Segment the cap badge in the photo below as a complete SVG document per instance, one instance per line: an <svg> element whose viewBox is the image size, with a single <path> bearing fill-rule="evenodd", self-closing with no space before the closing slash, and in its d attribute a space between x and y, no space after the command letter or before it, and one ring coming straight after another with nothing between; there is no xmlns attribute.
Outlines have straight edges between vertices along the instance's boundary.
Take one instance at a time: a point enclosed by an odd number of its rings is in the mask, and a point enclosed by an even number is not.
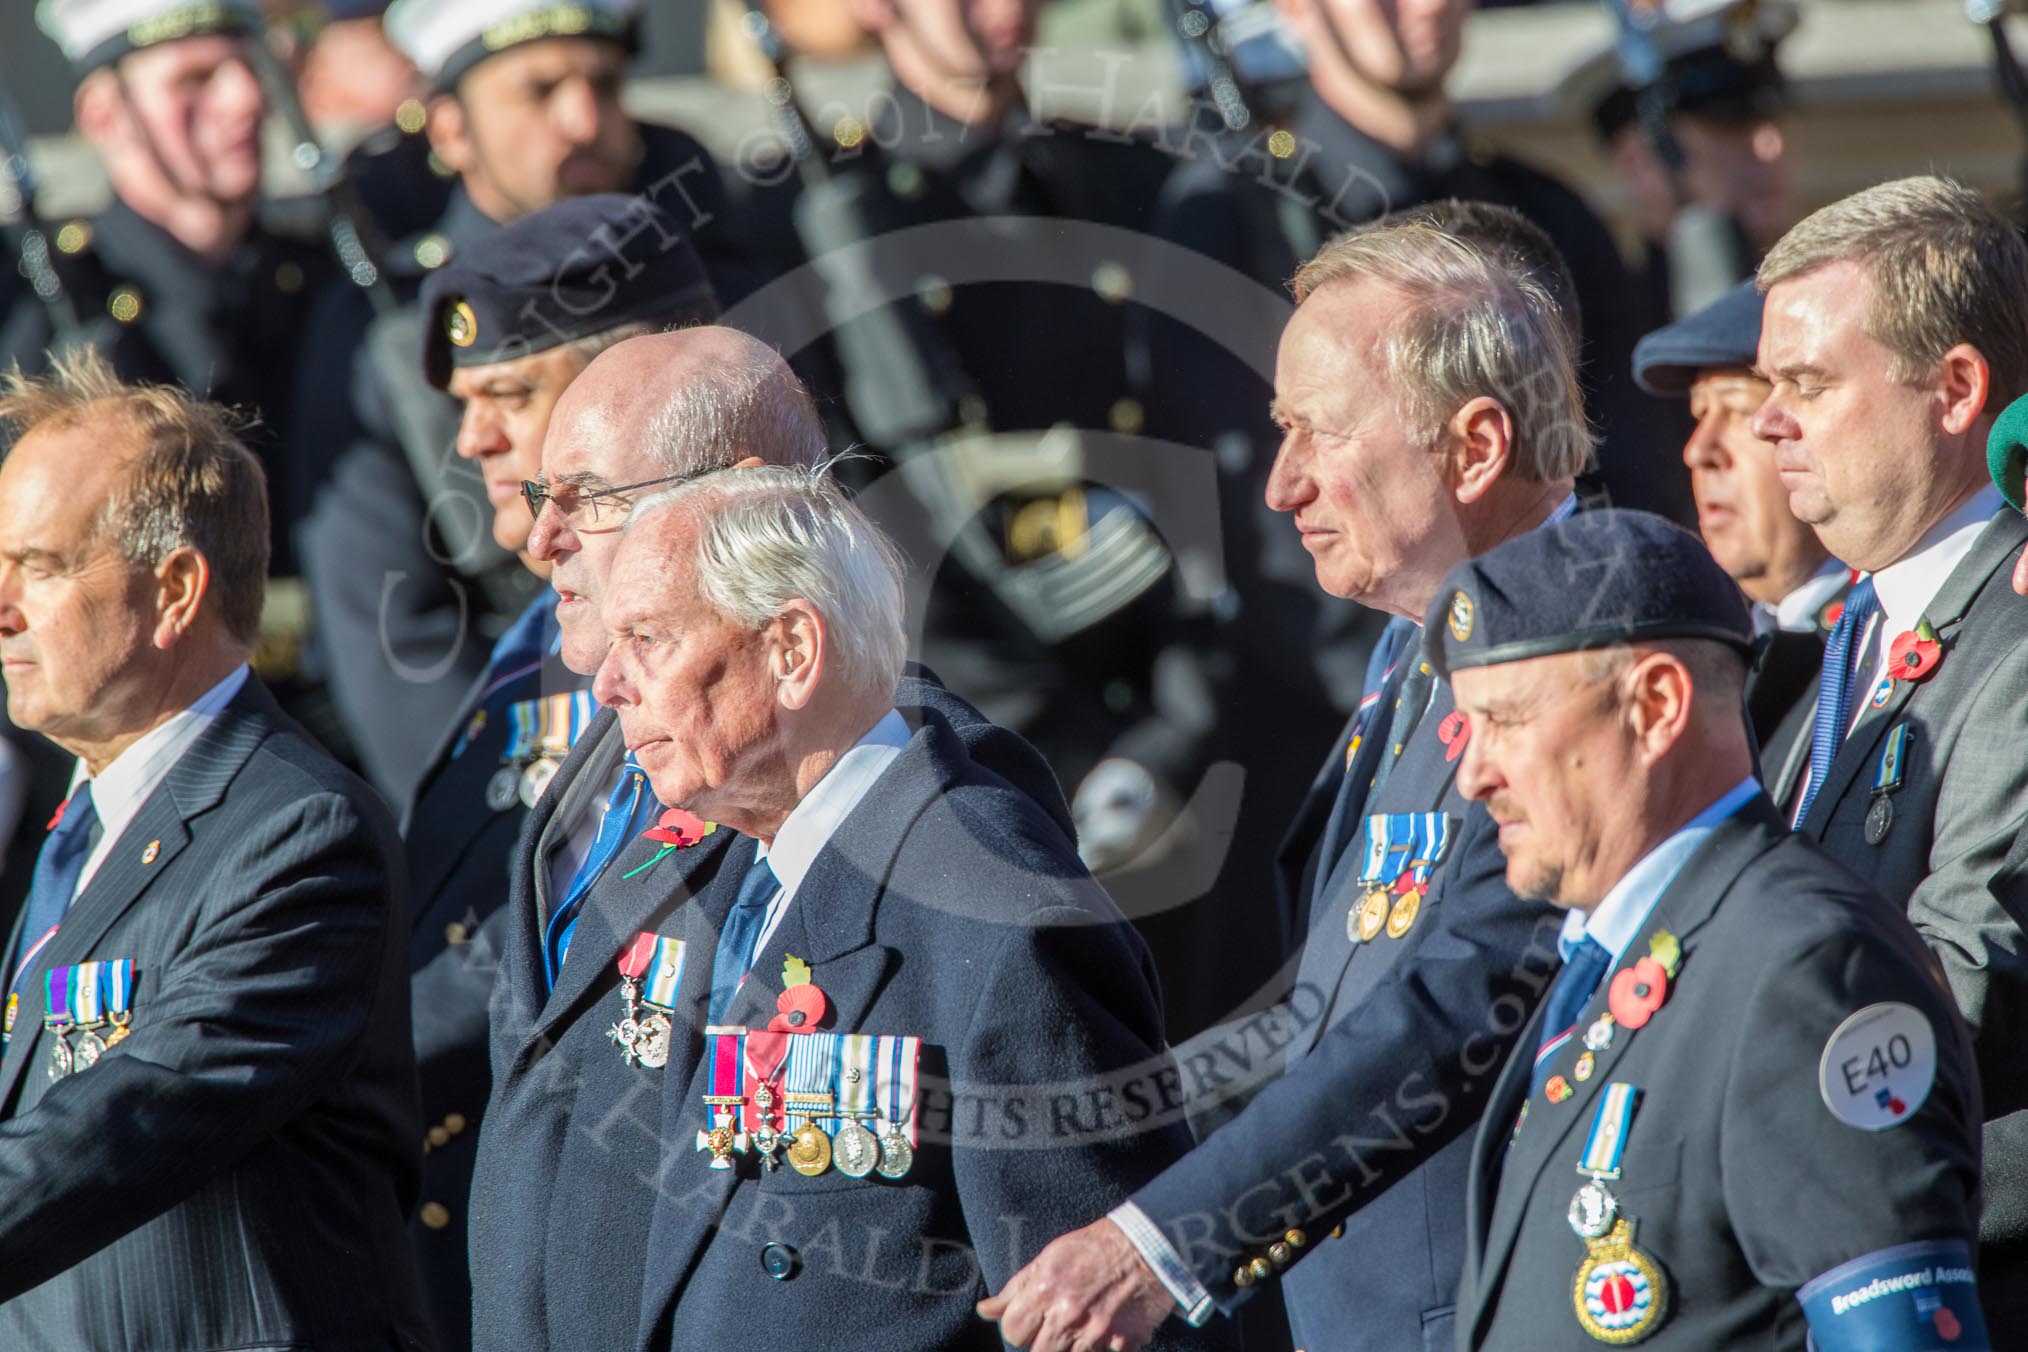
<svg viewBox="0 0 2028 1352"><path fill-rule="evenodd" d="M1467 641L1473 631L1474 619L1474 609L1472 601L1462 590L1453 595L1448 614L1448 627L1453 638L1460 643Z"/></svg>
<svg viewBox="0 0 2028 1352"><path fill-rule="evenodd" d="M455 347L470 348L477 340L477 322L475 313L467 301L460 299L447 312L444 319L444 330L447 338Z"/></svg>

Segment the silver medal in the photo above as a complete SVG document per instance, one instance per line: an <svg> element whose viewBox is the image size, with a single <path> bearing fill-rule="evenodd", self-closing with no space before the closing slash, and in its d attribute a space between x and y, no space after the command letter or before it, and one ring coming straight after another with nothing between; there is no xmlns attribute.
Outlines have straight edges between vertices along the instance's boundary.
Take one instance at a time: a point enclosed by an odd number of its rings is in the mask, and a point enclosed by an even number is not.
<svg viewBox="0 0 2028 1352"><path fill-rule="evenodd" d="M640 1058L638 1046L642 1035L640 1026L629 1014L608 1029L606 1036L620 1048L624 1062L631 1068Z"/></svg>
<svg viewBox="0 0 2028 1352"><path fill-rule="evenodd" d="M895 1180L901 1179L909 1172L913 1161L913 1153L900 1124L885 1123L879 1140L880 1154L877 1168L882 1177Z"/></svg>
<svg viewBox="0 0 2028 1352"><path fill-rule="evenodd" d="M853 1178L863 1178L873 1172L880 1158L880 1146L873 1134L856 1118L847 1118L842 1124L833 1139L833 1166L841 1173Z"/></svg>
<svg viewBox="0 0 2028 1352"><path fill-rule="evenodd" d="M1618 1217L1617 1200L1601 1180L1594 1178L1583 1184L1573 1197L1567 1213L1570 1225L1579 1238L1587 1241L1601 1239L1611 1231Z"/></svg>
<svg viewBox="0 0 2028 1352"><path fill-rule="evenodd" d="M88 1069L96 1064L105 1050L105 1044L94 1030L85 1028L72 1052L73 1070L81 1070Z"/></svg>
<svg viewBox="0 0 2028 1352"><path fill-rule="evenodd" d="M67 1040L68 1024L50 1026L48 1030L53 1034L50 1062L48 1073L50 1079L57 1080L67 1076L73 1071L74 1063L72 1050Z"/></svg>
<svg viewBox="0 0 2028 1352"><path fill-rule="evenodd" d="M652 1012L637 1023L637 1039L634 1050L641 1064L648 1069L661 1069L667 1064L672 1026L667 1016L660 1012Z"/></svg>
<svg viewBox="0 0 2028 1352"><path fill-rule="evenodd" d="M488 808L496 813L510 810L518 800L520 773L516 766L510 763L499 767L488 780L485 792L485 801Z"/></svg>
<svg viewBox="0 0 2028 1352"><path fill-rule="evenodd" d="M530 763L521 773L519 783L519 798L523 805L532 810L557 771L558 763L555 759L541 758Z"/></svg>
<svg viewBox="0 0 2028 1352"><path fill-rule="evenodd" d="M1613 1037L1614 1021L1610 1015L1603 1015L1588 1027L1584 1035L1584 1046L1595 1053L1609 1049Z"/></svg>

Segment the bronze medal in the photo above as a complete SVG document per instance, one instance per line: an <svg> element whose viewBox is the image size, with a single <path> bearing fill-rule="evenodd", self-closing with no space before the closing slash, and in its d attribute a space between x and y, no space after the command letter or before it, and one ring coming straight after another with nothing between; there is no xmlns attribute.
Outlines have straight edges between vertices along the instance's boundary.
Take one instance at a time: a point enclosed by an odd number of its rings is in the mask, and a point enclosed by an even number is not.
<svg viewBox="0 0 2028 1352"><path fill-rule="evenodd" d="M1576 1080L1581 1083L1587 1081L1595 1071L1595 1053L1587 1049L1577 1059L1573 1073Z"/></svg>
<svg viewBox="0 0 2028 1352"><path fill-rule="evenodd" d="M818 1127L813 1119L805 1119L788 1146L786 1153L789 1164L800 1174L807 1177L818 1177L831 1167L834 1152L831 1139Z"/></svg>
<svg viewBox="0 0 2028 1352"><path fill-rule="evenodd" d="M1390 937L1401 938L1409 931L1419 914L1420 894L1414 890L1401 895L1395 902L1387 918L1386 931Z"/></svg>
<svg viewBox="0 0 2028 1352"><path fill-rule="evenodd" d="M1383 889L1376 889L1366 895L1357 910L1356 938L1361 942L1370 941L1379 934L1385 925L1390 912L1390 906L1387 892Z"/></svg>

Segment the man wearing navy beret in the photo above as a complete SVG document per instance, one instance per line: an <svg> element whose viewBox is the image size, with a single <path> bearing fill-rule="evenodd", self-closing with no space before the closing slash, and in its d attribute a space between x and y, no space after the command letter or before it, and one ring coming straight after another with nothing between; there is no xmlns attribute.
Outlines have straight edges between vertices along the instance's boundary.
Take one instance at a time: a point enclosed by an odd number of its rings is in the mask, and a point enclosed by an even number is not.
<svg viewBox="0 0 2028 1352"><path fill-rule="evenodd" d="M1634 351L1634 378L1649 394L1687 398L1696 427L1682 451L1703 542L1752 603L1756 630L1767 637L1748 687L1748 706L1763 762L1772 773L1805 747L1825 635L1835 622L1851 577L1848 569L1830 555L1813 530L1790 512L1786 491L1774 462L1774 447L1753 434L1750 420L1768 394L1769 384L1754 373L1763 299L1749 280L1699 311L1643 338Z"/></svg>
<svg viewBox="0 0 2028 1352"><path fill-rule="evenodd" d="M415 1042L427 1132L422 1204L411 1232L439 1345L447 1352L469 1345L471 1292L466 1255L467 1216L477 1129L489 1091L487 1006L502 944L509 857L529 808L597 713L586 680L562 664L552 599L545 589L498 641L456 715L440 729L403 822L411 888L409 961ZM564 201L502 229L428 277L420 299L425 331L420 364L431 384L452 394L463 407L454 451L481 472L491 510L491 538L540 578L549 572L526 548L534 519L522 484L540 477L543 437L562 392L597 354L635 335L716 317L717 307L702 265L674 217L643 197L603 194Z"/></svg>
<svg viewBox="0 0 2028 1352"><path fill-rule="evenodd" d="M1751 626L1723 570L1693 537L1656 516L1606 509L1520 537L1450 571L1426 617L1432 659L1475 726L1458 775L1463 792L1491 812L1511 889L1562 908L1562 968L1499 1080L1473 1148L1468 1257L1458 1299L1459 1349L1515 1349L1637 1343L1657 1349L1753 1346L1840 1352L1989 1347L1971 1258L1978 1225L1980 1092L1969 1036L1923 945L1894 904L1785 825L1758 779L1740 712Z"/></svg>

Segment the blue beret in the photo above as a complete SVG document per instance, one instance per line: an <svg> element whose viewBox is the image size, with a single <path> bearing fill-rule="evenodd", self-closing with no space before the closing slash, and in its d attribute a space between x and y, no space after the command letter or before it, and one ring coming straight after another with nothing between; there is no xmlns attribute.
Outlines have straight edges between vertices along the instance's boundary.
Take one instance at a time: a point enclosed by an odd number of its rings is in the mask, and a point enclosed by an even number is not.
<svg viewBox="0 0 2028 1352"><path fill-rule="evenodd" d="M1756 361L1764 298L1750 278L1698 311L1642 338L1633 351L1635 381L1652 395L1685 396L1701 369L1753 366Z"/></svg>
<svg viewBox="0 0 2028 1352"><path fill-rule="evenodd" d="M669 212L644 196L598 194L564 200L499 230L426 277L422 294L425 374L432 384L443 389L455 367L485 365L523 357L634 322L666 324L713 321L720 312L707 274L684 229Z"/></svg>
<svg viewBox="0 0 2028 1352"><path fill-rule="evenodd" d="M1702 638L1727 643L1747 653L1754 635L1744 596L1697 537L1659 516L1626 509L1599 509L1524 534L1450 570L1425 621L1431 659L1439 673L1562 653L1671 638Z"/></svg>

